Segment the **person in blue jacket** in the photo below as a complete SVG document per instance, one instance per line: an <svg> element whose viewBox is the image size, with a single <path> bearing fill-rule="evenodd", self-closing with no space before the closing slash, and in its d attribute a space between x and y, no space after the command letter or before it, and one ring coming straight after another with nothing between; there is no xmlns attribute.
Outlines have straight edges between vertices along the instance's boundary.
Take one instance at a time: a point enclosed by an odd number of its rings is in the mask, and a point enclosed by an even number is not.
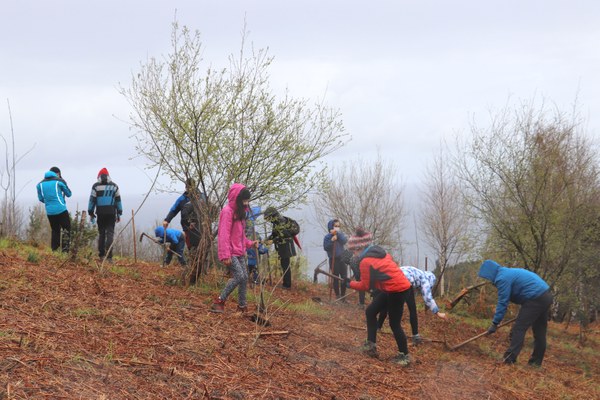
<svg viewBox="0 0 600 400"><path fill-rule="evenodd" d="M185 242L187 245L188 249L192 250L198 247L201 233L198 220L198 216L192 216L191 213L195 214L191 201L192 197L196 195L198 203L202 204L206 203L206 195L199 190L196 186L195 180L189 177L186 181L186 189L184 193L178 197L170 209L163 221L163 227L167 229L173 218L181 212L181 224L185 237Z"/></svg>
<svg viewBox="0 0 600 400"><path fill-rule="evenodd" d="M548 317L553 298L547 283L535 273L525 269L504 267L492 260L487 260L482 263L478 276L492 282L498 292L498 300L495 314L487 334L493 334L504 317L508 307L509 301L521 305L518 315L510 335L510 344L504 355L504 362L508 364L514 364L523 346L526 331L531 327L533 332L534 340L534 349L528 363L534 366L541 366L545 354Z"/></svg>
<svg viewBox="0 0 600 400"><path fill-rule="evenodd" d="M347 276L347 268L343 256L347 239L346 235L341 231L339 219L331 219L327 224L328 233L324 236L323 243L323 247L328 256L330 269L330 273L341 278L343 283ZM342 284L337 279L333 279L333 288L337 299L345 296L346 287Z"/></svg>
<svg viewBox="0 0 600 400"><path fill-rule="evenodd" d="M61 246L61 228L62 230L62 247L61 249L64 253L69 251L71 225L69 213L66 204L65 197L70 197L72 193L64 179L62 179L61 172L58 167L52 167L49 171L45 173L43 180L37 184L37 192L39 201L44 203L46 212L51 228L51 247L54 252Z"/></svg>
<svg viewBox="0 0 600 400"><path fill-rule="evenodd" d="M160 226L155 229L155 235L158 239L160 243L168 243L169 245L168 249L167 254L164 261L167 266L171 261L173 256L173 252L177 254L179 263L183 266L187 265L184 257L185 241L185 237L182 231L169 228L166 229L162 226Z"/></svg>

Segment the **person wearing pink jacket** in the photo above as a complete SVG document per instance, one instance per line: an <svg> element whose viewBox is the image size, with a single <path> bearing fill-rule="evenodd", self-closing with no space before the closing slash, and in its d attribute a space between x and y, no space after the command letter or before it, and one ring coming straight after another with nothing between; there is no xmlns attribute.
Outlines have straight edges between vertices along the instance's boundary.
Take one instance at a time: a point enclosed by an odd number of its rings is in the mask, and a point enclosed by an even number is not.
<svg viewBox="0 0 600 400"><path fill-rule="evenodd" d="M247 311L246 294L248 276L246 262L246 250L258 244L250 240L245 235L246 212L249 208L250 192L243 184L235 183L230 186L228 194L228 202L221 211L219 219L218 234L218 258L230 271L232 276L229 280L219 296L212 305L210 311L217 313L223 313L226 299L233 290L238 286L238 310L243 312Z"/></svg>

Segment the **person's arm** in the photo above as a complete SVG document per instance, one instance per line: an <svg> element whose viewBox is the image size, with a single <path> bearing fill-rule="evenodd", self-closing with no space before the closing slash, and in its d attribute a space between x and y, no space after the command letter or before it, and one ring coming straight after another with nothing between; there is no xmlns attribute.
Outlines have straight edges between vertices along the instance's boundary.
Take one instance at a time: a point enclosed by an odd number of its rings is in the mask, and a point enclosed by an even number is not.
<svg viewBox="0 0 600 400"><path fill-rule="evenodd" d="M333 235L330 233L329 233L324 236L323 245L324 250L329 253L332 249L333 247L333 241L331 240Z"/></svg>
<svg viewBox="0 0 600 400"><path fill-rule="evenodd" d="M72 193L67 184L66 181L62 180L61 180L60 184L63 192L66 197L71 197Z"/></svg>
<svg viewBox="0 0 600 400"><path fill-rule="evenodd" d="M359 269L360 269L360 281L349 281L349 287L355 290L360 291L368 291L370 284L370 264L367 260L363 259L360 263Z"/></svg>
<svg viewBox="0 0 600 400"><path fill-rule="evenodd" d="M224 262L228 259L231 263L231 228L233 221L233 211L230 207L226 207L222 209L219 219L218 232L218 256L219 260Z"/></svg>
<svg viewBox="0 0 600 400"><path fill-rule="evenodd" d="M181 195L175 202L169 211L163 222L163 226L167 226L178 213L180 212L181 208L181 204L184 199L185 201L185 196Z"/></svg>
<svg viewBox="0 0 600 400"><path fill-rule="evenodd" d="M503 319L507 310L509 304L511 292L511 283L505 280L495 282L498 290L498 301L496 307L496 311L492 320L493 324L498 325Z"/></svg>
<svg viewBox="0 0 600 400"><path fill-rule="evenodd" d="M39 183L36 187L38 196L38 200L43 203L45 203L45 202L42 189L41 188L41 183Z"/></svg>
<svg viewBox="0 0 600 400"><path fill-rule="evenodd" d="M95 185L93 185L91 191L88 203L88 214L90 218L94 218L95 217L96 199L96 194Z"/></svg>
<svg viewBox="0 0 600 400"><path fill-rule="evenodd" d="M116 191L115 192L115 204L117 211L117 217L119 220L123 213L123 209L121 200L120 191L118 185L115 184Z"/></svg>

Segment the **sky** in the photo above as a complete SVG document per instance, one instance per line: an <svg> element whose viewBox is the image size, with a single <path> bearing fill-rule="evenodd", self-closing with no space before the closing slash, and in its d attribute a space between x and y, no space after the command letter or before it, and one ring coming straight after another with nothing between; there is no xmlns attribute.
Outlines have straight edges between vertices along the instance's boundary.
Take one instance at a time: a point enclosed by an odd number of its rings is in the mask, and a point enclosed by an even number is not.
<svg viewBox="0 0 600 400"><path fill-rule="evenodd" d="M146 170L146 160L137 155L129 124L130 107L118 88L130 86L131 78L150 57L160 58L171 51L170 37L172 21L201 32L207 64L225 66L228 55L239 51L244 21L250 34L248 38L256 48L267 48L274 61L270 71L272 88L278 93L287 88L292 96L326 103L341 112L350 142L327 158L333 163L380 157L398 167L398 176L415 198L426 167L435 154L441 141L467 135L473 122L484 127L493 111L524 100L543 99L568 112L576 101L590 136L599 137L600 125L600 1L493 1L455 0L387 1L175 0L85 0L0 0L0 134L10 142L12 121L17 156L23 156L17 167L17 187L21 204L27 207L36 203L35 185L52 165L59 166L75 195L69 204L70 210L85 208L91 186L101 168L106 166L120 187L127 209L138 208L143 194L148 193L153 172ZM153 194L141 213L148 221L161 220L176 194ZM409 214L415 209L417 201L408 201ZM183 189L174 184L174 192Z"/></svg>

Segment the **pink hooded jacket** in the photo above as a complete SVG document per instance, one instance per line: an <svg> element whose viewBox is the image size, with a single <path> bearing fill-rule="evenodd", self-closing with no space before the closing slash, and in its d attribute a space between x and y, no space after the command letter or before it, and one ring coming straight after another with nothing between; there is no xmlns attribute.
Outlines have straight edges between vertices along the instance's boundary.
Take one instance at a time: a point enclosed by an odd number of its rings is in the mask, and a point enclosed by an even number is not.
<svg viewBox="0 0 600 400"><path fill-rule="evenodd" d="M237 208L236 201L238 195L245 186L239 183L235 183L230 186L228 197L228 204L224 206L220 213L218 231L218 256L221 261L245 255L246 249L253 246L253 241L249 240L245 235L245 220L235 220L235 212Z"/></svg>

